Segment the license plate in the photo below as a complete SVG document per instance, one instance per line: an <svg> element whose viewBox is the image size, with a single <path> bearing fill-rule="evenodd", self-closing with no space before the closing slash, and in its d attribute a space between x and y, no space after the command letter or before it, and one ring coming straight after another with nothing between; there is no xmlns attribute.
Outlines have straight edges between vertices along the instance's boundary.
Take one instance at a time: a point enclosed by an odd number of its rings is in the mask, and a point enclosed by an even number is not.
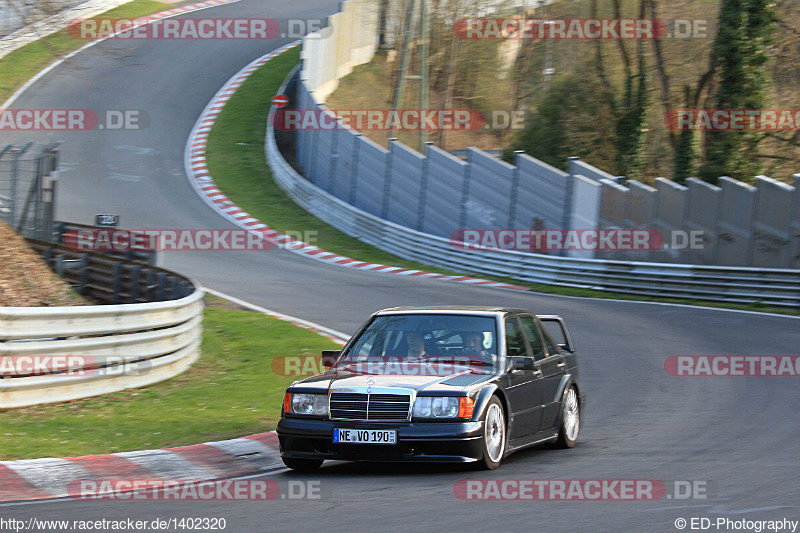
<svg viewBox="0 0 800 533"><path fill-rule="evenodd" d="M397 444L397 430L347 429L343 429L335 428L333 434L333 443L340 443L378 444L391 445Z"/></svg>

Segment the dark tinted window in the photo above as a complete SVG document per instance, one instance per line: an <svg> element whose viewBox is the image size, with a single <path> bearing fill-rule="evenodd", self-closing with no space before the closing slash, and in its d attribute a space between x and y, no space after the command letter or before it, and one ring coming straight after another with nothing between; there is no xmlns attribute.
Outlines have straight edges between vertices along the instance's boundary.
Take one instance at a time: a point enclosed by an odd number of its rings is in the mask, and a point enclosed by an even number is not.
<svg viewBox="0 0 800 533"><path fill-rule="evenodd" d="M543 359L545 356L544 348L538 328L533 318L533 317L523 315L519 317L520 323L530 345L534 358L537 360Z"/></svg>
<svg viewBox="0 0 800 533"><path fill-rule="evenodd" d="M516 320L512 318L507 318L505 322L506 336L507 356L513 356L528 355L523 335Z"/></svg>
<svg viewBox="0 0 800 533"><path fill-rule="evenodd" d="M544 341L549 355L554 355L559 353L559 351L546 331L545 330Z"/></svg>
<svg viewBox="0 0 800 533"><path fill-rule="evenodd" d="M467 351L466 337L471 336L479 339L479 351L487 357L495 353L497 346L495 318L491 316L433 314L394 314L377 316L359 336L344 354L341 363L350 363L356 361L363 361L371 357L383 357L390 356L396 358L427 356L460 356L475 351Z"/></svg>

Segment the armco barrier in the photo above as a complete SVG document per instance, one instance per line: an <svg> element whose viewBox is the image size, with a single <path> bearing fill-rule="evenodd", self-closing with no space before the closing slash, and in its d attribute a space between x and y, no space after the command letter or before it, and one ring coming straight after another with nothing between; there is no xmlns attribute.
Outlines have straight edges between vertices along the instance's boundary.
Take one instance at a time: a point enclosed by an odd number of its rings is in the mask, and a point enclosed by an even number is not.
<svg viewBox="0 0 800 533"><path fill-rule="evenodd" d="M130 298L124 289L123 272L150 272L156 275L143 275L136 280L143 281L136 302L145 297L166 300L146 303L60 307L0 307L0 408L11 408L83 398L151 384L173 377L183 372L199 357L202 330L203 292L188 279L173 273L138 263L104 257L99 254L77 254L83 256L79 268L65 270L85 281L84 292L95 298L109 299ZM31 245L46 257L48 249L51 261L56 257L68 257L76 252L44 242L28 241ZM12 361L25 357L33 358L43 364L38 369L22 374L8 370L14 368ZM74 356L79 364L69 370L49 367L45 361L51 356ZM147 286L147 278L155 282ZM128 286L140 287L138 282Z"/></svg>
<svg viewBox="0 0 800 533"><path fill-rule="evenodd" d="M145 263L116 257L105 252L80 252L67 247L33 239L27 239L29 246L39 253L48 265L68 282L72 284L79 293L107 304L132 303L143 303L177 299L191 294L195 289L190 280L174 273Z"/></svg>
<svg viewBox="0 0 800 533"><path fill-rule="evenodd" d="M546 284L590 288L648 296L674 297L743 303L761 302L767 305L800 309L800 270L709 266L556 257L516 251L457 250L448 239L413 230L361 210L339 199L309 182L287 163L276 144L272 118L274 108L270 111L265 142L265 152L276 182L300 206L315 216L348 234L400 257L467 273L487 274ZM284 93L289 78L279 92Z"/></svg>

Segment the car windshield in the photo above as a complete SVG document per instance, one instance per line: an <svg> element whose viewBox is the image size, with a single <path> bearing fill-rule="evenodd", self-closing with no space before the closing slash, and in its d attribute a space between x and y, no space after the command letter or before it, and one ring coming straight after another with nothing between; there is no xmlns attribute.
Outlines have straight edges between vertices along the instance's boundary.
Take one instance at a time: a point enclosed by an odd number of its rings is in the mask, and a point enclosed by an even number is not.
<svg viewBox="0 0 800 533"><path fill-rule="evenodd" d="M494 373L497 357L497 337L494 317L456 314L393 314L377 316L342 355L336 366L359 365L370 365L368 372L380 371L379 365L404 365L410 373L418 371L415 365L455 364L455 371L449 372L443 369L444 374L467 370L480 373Z"/></svg>

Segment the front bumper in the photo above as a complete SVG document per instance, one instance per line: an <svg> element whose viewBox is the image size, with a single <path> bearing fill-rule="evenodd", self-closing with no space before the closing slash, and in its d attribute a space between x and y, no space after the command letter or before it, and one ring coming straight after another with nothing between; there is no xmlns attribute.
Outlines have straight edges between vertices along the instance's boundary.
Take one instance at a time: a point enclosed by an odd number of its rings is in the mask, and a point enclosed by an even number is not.
<svg viewBox="0 0 800 533"><path fill-rule="evenodd" d="M483 458L483 424L479 422L382 422L281 418L277 430L282 458L382 461L474 462ZM397 429L398 444L389 445L333 443L333 428L360 429Z"/></svg>

